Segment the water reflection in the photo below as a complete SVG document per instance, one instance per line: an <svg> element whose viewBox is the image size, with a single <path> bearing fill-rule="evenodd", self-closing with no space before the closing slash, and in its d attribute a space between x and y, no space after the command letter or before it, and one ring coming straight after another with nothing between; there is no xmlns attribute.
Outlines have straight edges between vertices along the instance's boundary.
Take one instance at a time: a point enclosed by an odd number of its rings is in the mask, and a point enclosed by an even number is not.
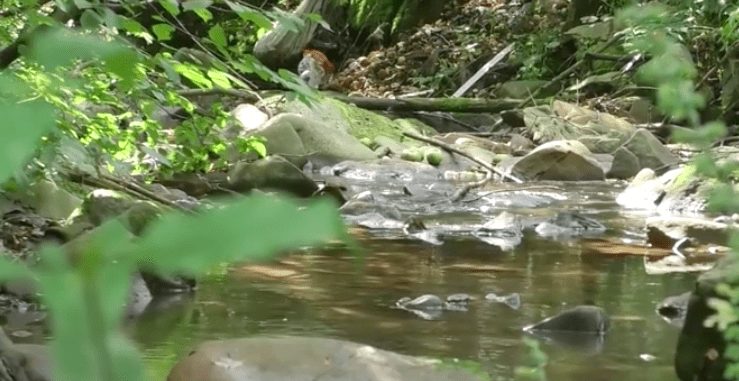
<svg viewBox="0 0 739 381"><path fill-rule="evenodd" d="M551 359L547 370L549 380L570 380L584 378L591 380L675 380L671 366L678 330L655 315L655 305L666 297L689 289L694 278L691 274L648 276L644 271L641 257L594 254L583 241L553 242L526 233L520 246L506 252L471 238L446 241L441 247L416 241L367 239L361 242L370 254L361 261L340 251L294 255L276 263L256 266L234 266L203 281L193 301L185 301L161 312L142 317L130 330L145 352L147 362L157 370L156 378L162 379L177 357L202 340L266 334L285 334L323 336L351 340L409 354L480 361L495 380L511 380L515 366L523 363L526 355L521 328L573 305L593 303L602 307L612 316L611 329L604 341L562 347L561 341L542 340L542 347ZM466 311L444 311L437 319L429 321L393 307L397 299L431 293L443 297L455 293L467 293L474 297ZM518 310L484 300L487 293L505 294L520 293L521 306ZM655 357L648 362L642 360L644 353Z"/></svg>

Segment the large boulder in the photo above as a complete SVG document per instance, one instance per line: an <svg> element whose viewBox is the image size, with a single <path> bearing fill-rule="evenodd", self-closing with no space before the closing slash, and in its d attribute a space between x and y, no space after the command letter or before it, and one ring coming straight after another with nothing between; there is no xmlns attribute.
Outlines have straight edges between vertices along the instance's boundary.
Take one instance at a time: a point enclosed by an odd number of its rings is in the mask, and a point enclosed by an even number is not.
<svg viewBox="0 0 739 381"><path fill-rule="evenodd" d="M512 173L529 180L550 180L567 181L604 180L604 170L595 157L586 146L577 141L553 141L539 146L521 159L516 161L510 169Z"/></svg>
<svg viewBox="0 0 739 381"><path fill-rule="evenodd" d="M289 192L298 196L307 197L313 195L318 189L316 183L303 173L301 169L297 167L281 156L272 156L253 162L238 162L229 173L229 188L238 192L247 192L253 189L274 190Z"/></svg>
<svg viewBox="0 0 739 381"><path fill-rule="evenodd" d="M735 287L739 286L736 279L737 269L737 260L729 257L718 263L715 268L701 275L698 279L688 303L687 311L678 342L674 362L678 378L683 381L711 381L726 380L723 375L727 362L723 355L726 347L726 343L722 332L714 325L706 325L706 320L716 314L716 310L709 306L709 300L716 298L725 300L726 297L718 294L715 289L719 284L727 283Z"/></svg>
<svg viewBox="0 0 739 381"><path fill-rule="evenodd" d="M52 381L52 368L51 357L48 348L42 345L28 344L14 344L0 328L0 381L14 381L18 380L39 381Z"/></svg>
<svg viewBox="0 0 739 381"><path fill-rule="evenodd" d="M679 162L679 158L663 145L652 133L645 129L637 129L625 143L614 152L614 163L608 175L613 178L629 178L637 174L640 169L647 168L658 170L677 164Z"/></svg>
<svg viewBox="0 0 739 381"><path fill-rule="evenodd" d="M594 111L577 105L555 100L551 106L543 106L531 107L524 109L524 121L528 130L533 135L535 142L542 143L560 140L576 140L582 143L593 153L612 153L634 134L635 128L625 120L606 113Z"/></svg>
<svg viewBox="0 0 739 381"><path fill-rule="evenodd" d="M464 381L481 380L481 378L461 369L440 366L440 361L403 355L378 349L365 345L332 339L304 337L254 337L248 338L213 341L202 343L186 357L176 364L169 374L167 381L239 381L248 380L271 381L309 381L313 380L332 381Z"/></svg>
<svg viewBox="0 0 739 381"><path fill-rule="evenodd" d="M327 163L335 163L347 160L361 161L375 159L375 153L364 145L347 131L336 127L322 121L291 113L285 113L276 116L265 123L258 129L253 130L253 134L266 138L266 149L269 154L284 156L294 164L301 168L308 161L317 161Z"/></svg>

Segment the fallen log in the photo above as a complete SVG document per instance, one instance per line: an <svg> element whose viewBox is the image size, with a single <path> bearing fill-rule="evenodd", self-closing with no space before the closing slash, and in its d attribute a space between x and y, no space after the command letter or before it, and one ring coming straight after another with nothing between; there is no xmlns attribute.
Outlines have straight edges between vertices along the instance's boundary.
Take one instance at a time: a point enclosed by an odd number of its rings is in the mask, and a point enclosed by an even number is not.
<svg viewBox="0 0 739 381"><path fill-rule="evenodd" d="M344 102L353 104L358 107L370 110L401 111L441 111L446 112L485 113L495 113L514 109L523 101L519 99L494 99L472 98L416 98L412 97L399 99L348 96L332 93L323 93L324 95Z"/></svg>

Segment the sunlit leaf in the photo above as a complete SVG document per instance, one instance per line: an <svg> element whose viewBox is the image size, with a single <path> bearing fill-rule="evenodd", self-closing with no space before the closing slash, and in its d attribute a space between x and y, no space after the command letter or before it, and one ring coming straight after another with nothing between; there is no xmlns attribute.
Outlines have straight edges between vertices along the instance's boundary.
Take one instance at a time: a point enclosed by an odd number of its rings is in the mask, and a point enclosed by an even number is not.
<svg viewBox="0 0 739 381"><path fill-rule="evenodd" d="M5 102L0 103L0 116L4 122L0 128L0 183L8 178L23 164L30 159L40 141L41 137L53 129L55 125L54 110L50 105L42 101L36 100L22 103Z"/></svg>
<svg viewBox="0 0 739 381"><path fill-rule="evenodd" d="M218 46L224 48L227 46L227 38L225 32L223 28L220 24L216 24L208 30L208 35L213 42Z"/></svg>
<svg viewBox="0 0 739 381"><path fill-rule="evenodd" d="M235 12L237 13L242 20L253 23L255 25L260 28L267 29L271 29L273 23L261 12L250 9L238 3L232 1L226 0L226 4Z"/></svg>
<svg viewBox="0 0 739 381"><path fill-rule="evenodd" d="M86 9L80 17L80 24L82 28L87 29L97 29L104 21L102 17L93 9Z"/></svg>
<svg viewBox="0 0 739 381"><path fill-rule="evenodd" d="M179 2L176 0L158 0L158 2L168 13L174 17L178 16L180 12L179 6Z"/></svg>
<svg viewBox="0 0 739 381"><path fill-rule="evenodd" d="M194 10L205 9L212 5L213 1L211 0L187 0L182 3L182 7L184 11L190 10Z"/></svg>
<svg viewBox="0 0 739 381"><path fill-rule="evenodd" d="M207 71L207 75L215 86L226 89L228 88L232 88L229 78L228 74L219 70L211 69Z"/></svg>
<svg viewBox="0 0 739 381"><path fill-rule="evenodd" d="M188 63L174 63L173 67L175 71L191 81L199 87L208 88L212 88L212 82L204 75L200 69L193 65Z"/></svg>
<svg viewBox="0 0 739 381"><path fill-rule="evenodd" d="M146 234L139 242L139 246L133 255L137 255L143 265L163 272L195 274L221 263L232 261L262 260L280 251L306 245L317 244L343 235L343 225L334 204L325 200L313 203L301 210L295 202L268 196L252 196L233 203L224 208L206 212L196 217L182 214L167 215L152 225Z"/></svg>
<svg viewBox="0 0 739 381"><path fill-rule="evenodd" d="M199 9L194 9L193 12L197 15L206 23L213 19L213 15L208 9L204 8L197 8Z"/></svg>
<svg viewBox="0 0 739 381"><path fill-rule="evenodd" d="M161 24L156 24L152 26L152 31L156 36L158 41L169 41L172 37L173 32L174 34L175 28L168 24L159 23Z"/></svg>

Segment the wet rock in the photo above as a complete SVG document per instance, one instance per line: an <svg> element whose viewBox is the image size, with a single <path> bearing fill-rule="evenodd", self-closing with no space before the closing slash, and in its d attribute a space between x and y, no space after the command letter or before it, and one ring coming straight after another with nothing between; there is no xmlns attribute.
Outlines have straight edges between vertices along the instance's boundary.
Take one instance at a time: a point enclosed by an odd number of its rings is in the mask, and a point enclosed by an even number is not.
<svg viewBox="0 0 739 381"><path fill-rule="evenodd" d="M519 309L521 305L521 299L519 293L513 293L506 295L498 295L494 293L488 293L485 297L486 300L498 303L502 303L515 310Z"/></svg>
<svg viewBox="0 0 739 381"><path fill-rule="evenodd" d="M586 146L591 153L612 153L634 134L635 128L625 120L606 113L593 111L583 107L555 100L551 106L545 106L531 107L524 109L524 118L527 128L533 137L534 141L541 143L564 140L577 140Z"/></svg>
<svg viewBox="0 0 739 381"><path fill-rule="evenodd" d="M647 231L647 241L654 247L670 249L681 239L688 238L691 244L696 245L724 245L728 242L730 234L730 224L697 217L660 216L648 217L646 221Z"/></svg>
<svg viewBox="0 0 739 381"><path fill-rule="evenodd" d="M270 154L283 156L300 168L309 160L322 163L336 163L346 160L372 160L376 155L356 138L344 130L327 125L319 119L313 119L290 113L286 113L275 116L252 133L266 138L265 147Z"/></svg>
<svg viewBox="0 0 739 381"><path fill-rule="evenodd" d="M439 238L439 236L437 232L428 229L423 221L416 217L412 217L404 223L403 229L404 233L410 237L415 238L433 245L442 245L443 243Z"/></svg>
<svg viewBox="0 0 739 381"><path fill-rule="evenodd" d="M556 216L547 221L538 224L535 229L536 233L543 237L568 237L588 235L597 235L606 232L606 227L596 220L572 213L558 213Z"/></svg>
<svg viewBox="0 0 739 381"><path fill-rule="evenodd" d="M724 380L723 374L728 361L723 356L726 347L726 343L722 332L713 324L705 324L708 319L716 313L715 309L709 306L708 301L714 298L725 300L726 297L716 292L716 287L723 283L729 284L732 288L736 288L737 259L729 257L718 263L714 269L703 274L698 278L688 302L687 312L678 342L674 362L678 378L682 381L707 380Z"/></svg>
<svg viewBox="0 0 739 381"><path fill-rule="evenodd" d="M405 297L400 299L396 302L396 306L403 309L424 310L442 310L445 306L445 302L439 297L435 295L431 294L426 294L420 296L413 299L409 297Z"/></svg>
<svg viewBox="0 0 739 381"><path fill-rule="evenodd" d="M254 162L238 162L229 173L229 188L238 192L247 192L253 189L284 191L302 197L308 197L314 194L319 188L314 181L304 174L302 170L283 157L274 155Z"/></svg>
<svg viewBox="0 0 739 381"><path fill-rule="evenodd" d="M402 355L360 344L332 339L304 337L254 337L248 338L204 342L176 364L167 377L167 381L235 381L248 380L271 381L311 381L315 380L330 381L472 381L481 379L465 370L449 367L439 367L440 361Z"/></svg>
<svg viewBox="0 0 739 381"><path fill-rule="evenodd" d="M569 181L604 180L604 173L603 169L591 152L582 144L576 141L554 141L541 145L516 162L509 171L529 180L548 180Z"/></svg>
<svg viewBox="0 0 739 381"><path fill-rule="evenodd" d="M414 162L420 162L424 160L424 156L422 151L420 149L416 148L410 148L403 150L400 155L400 158L407 161Z"/></svg>
<svg viewBox="0 0 739 381"><path fill-rule="evenodd" d="M352 224L370 229L389 229L387 230L403 229L405 225L403 221L385 216L379 212L369 212L354 216L350 215L346 216L346 220Z"/></svg>
<svg viewBox="0 0 739 381"><path fill-rule="evenodd" d="M404 150L408 149L408 146L392 138L382 135L375 137L373 143L379 148L385 147L390 155L395 156L400 156Z"/></svg>
<svg viewBox="0 0 739 381"><path fill-rule="evenodd" d="M508 143L509 146L513 155L520 156L525 155L535 148L535 144L527 138L519 134L512 134Z"/></svg>
<svg viewBox="0 0 739 381"><path fill-rule="evenodd" d="M657 178L653 170L647 168L640 171L625 190L617 196L616 202L626 208L653 211L668 214L700 214L706 212L707 197L715 186L715 182L697 176L694 166L690 165L668 171Z"/></svg>
<svg viewBox="0 0 739 381"><path fill-rule="evenodd" d="M502 212L493 219L487 222L472 234L482 241L491 245L499 247L504 251L510 251L521 243L523 235L522 226L521 222L518 216L507 212Z"/></svg>
<svg viewBox="0 0 739 381"><path fill-rule="evenodd" d="M449 133L441 135L437 139L451 145L455 145L462 149L466 147L473 146L478 147L496 154L509 154L513 151L510 146L506 144L497 142L492 140L469 134L454 132L456 133Z"/></svg>
<svg viewBox="0 0 739 381"><path fill-rule="evenodd" d="M554 316L545 319L538 323L525 327L523 331L557 331L583 333L602 334L608 331L610 323L608 316L602 308L596 306L582 305L564 311Z"/></svg>
<svg viewBox="0 0 739 381"><path fill-rule="evenodd" d="M717 257L712 258L702 258L698 260L689 259L683 256L677 255L669 255L664 257L656 259L651 259L644 256L644 266L646 274L654 275L672 273L704 272L714 267Z"/></svg>
<svg viewBox="0 0 739 381"><path fill-rule="evenodd" d="M447 304L448 303L459 304L468 304L473 298L469 294L463 293L458 293L456 294L448 295L446 299Z"/></svg>
<svg viewBox="0 0 739 381"><path fill-rule="evenodd" d="M666 321L673 326L682 327L687 311L689 300L690 300L691 292L686 292L682 294L668 297L658 304L656 308L657 313Z"/></svg>

